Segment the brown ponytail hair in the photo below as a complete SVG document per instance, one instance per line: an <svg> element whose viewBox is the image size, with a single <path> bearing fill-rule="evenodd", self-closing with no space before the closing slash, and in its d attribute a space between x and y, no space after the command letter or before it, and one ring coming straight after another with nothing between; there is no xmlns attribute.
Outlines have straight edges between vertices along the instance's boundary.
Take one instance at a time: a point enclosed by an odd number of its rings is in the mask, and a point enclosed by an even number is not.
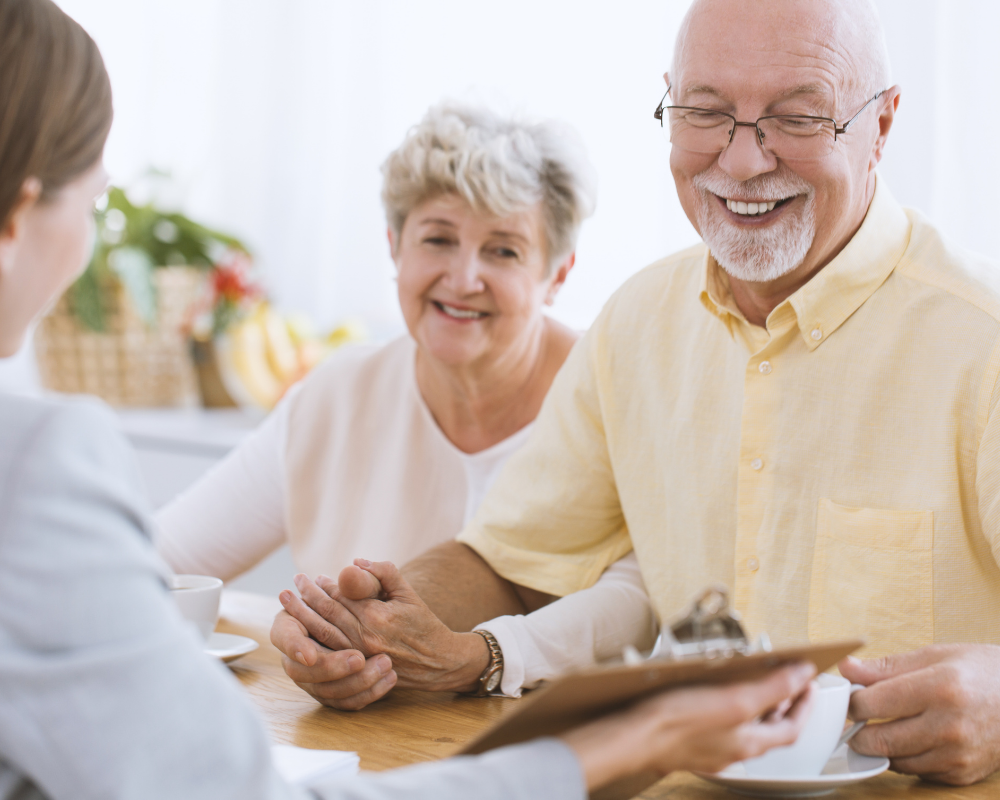
<svg viewBox="0 0 1000 800"><path fill-rule="evenodd" d="M33 176L41 181L43 200L96 164L101 157L113 116L110 82L98 47L82 27L49 0L0 0L0 225L5 223L16 204L24 182Z"/></svg>

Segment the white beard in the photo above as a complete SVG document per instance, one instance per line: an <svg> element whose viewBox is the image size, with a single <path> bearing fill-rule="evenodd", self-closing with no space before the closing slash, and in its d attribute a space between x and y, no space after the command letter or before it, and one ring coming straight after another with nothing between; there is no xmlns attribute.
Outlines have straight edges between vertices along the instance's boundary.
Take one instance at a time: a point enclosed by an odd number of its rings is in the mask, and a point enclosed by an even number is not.
<svg viewBox="0 0 1000 800"><path fill-rule="evenodd" d="M746 282L769 282L789 273L802 264L815 236L815 193L812 186L783 166L778 172L759 176L743 182L736 181L722 171L717 164L693 177L693 184L699 190L700 200L697 216L702 236L719 265L732 277ZM745 229L738 227L725 218L714 195L724 198L755 198L761 200L783 199L802 194L806 195L806 203L798 211L786 211L778 222L762 228Z"/></svg>

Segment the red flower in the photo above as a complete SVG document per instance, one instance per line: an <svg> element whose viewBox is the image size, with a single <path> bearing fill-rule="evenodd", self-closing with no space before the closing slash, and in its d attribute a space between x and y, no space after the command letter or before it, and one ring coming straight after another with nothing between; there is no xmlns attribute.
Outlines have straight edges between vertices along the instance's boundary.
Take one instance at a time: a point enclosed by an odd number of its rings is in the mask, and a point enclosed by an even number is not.
<svg viewBox="0 0 1000 800"><path fill-rule="evenodd" d="M226 301L235 305L247 300L259 298L263 293L262 288L253 281L250 276L250 261L246 254L231 250L215 267L213 274L213 286L215 297L215 302Z"/></svg>

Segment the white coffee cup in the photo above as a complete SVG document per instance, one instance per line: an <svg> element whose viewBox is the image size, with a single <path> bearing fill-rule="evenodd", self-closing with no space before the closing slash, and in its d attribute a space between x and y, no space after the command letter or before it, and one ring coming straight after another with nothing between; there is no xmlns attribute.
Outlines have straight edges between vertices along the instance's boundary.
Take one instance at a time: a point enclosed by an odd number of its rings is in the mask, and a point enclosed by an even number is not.
<svg viewBox="0 0 1000 800"><path fill-rule="evenodd" d="M172 595L183 617L195 625L203 639L207 640L217 624L223 582L219 578L197 575L172 575L168 582Z"/></svg>
<svg viewBox="0 0 1000 800"><path fill-rule="evenodd" d="M815 776L820 774L835 749L841 741L846 741L865 724L857 723L845 732L844 728L851 694L865 687L851 684L844 678L824 673L819 675L813 681L815 688L813 707L796 742L789 746L774 748L763 755L743 762L748 775L760 777Z"/></svg>

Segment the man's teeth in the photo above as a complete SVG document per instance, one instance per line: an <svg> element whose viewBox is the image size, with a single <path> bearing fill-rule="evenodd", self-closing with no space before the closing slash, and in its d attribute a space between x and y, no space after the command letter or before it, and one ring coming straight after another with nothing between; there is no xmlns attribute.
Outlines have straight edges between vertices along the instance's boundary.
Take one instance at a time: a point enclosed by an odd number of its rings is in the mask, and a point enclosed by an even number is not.
<svg viewBox="0 0 1000 800"><path fill-rule="evenodd" d="M465 310L452 307L442 303L437 303L438 307L445 313L450 316L457 319L479 319L488 315L484 312L469 310Z"/></svg>
<svg viewBox="0 0 1000 800"><path fill-rule="evenodd" d="M778 201L770 201L755 203L749 203L727 199L726 204L728 209L733 212L742 215L758 215L766 213L773 210Z"/></svg>

